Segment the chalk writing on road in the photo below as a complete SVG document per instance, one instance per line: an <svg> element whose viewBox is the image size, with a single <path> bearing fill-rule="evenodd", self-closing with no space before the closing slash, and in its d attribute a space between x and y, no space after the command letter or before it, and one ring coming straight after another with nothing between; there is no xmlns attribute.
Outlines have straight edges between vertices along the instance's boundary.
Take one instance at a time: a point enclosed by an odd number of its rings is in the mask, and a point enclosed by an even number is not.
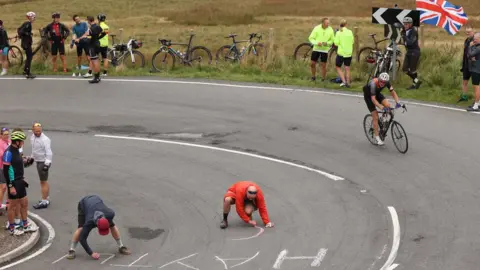
<svg viewBox="0 0 480 270"><path fill-rule="evenodd" d="M274 269L280 269L280 268L282 264L285 260L312 260L311 265L311 267L319 267L325 256L328 250L328 249L321 248L316 256L303 256L287 257L288 251L286 249L280 252L273 266Z"/></svg>
<svg viewBox="0 0 480 270"><path fill-rule="evenodd" d="M250 258L235 258L223 259L217 256L215 256L216 260L221 261L224 265L225 270L231 269L238 266L242 265L252 260L259 255L260 252L258 251L257 253ZM231 266L232 267L228 268L227 261L241 261L241 262Z"/></svg>

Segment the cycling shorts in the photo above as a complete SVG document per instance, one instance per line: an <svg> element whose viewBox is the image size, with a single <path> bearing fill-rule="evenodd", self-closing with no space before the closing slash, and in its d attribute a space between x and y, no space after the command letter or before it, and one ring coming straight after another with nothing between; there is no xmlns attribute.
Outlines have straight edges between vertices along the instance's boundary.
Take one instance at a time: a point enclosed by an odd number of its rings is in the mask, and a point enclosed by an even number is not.
<svg viewBox="0 0 480 270"><path fill-rule="evenodd" d="M337 55L336 60L336 67L342 67L342 65L345 65L346 67L350 67L352 59L352 57L345 57Z"/></svg>
<svg viewBox="0 0 480 270"><path fill-rule="evenodd" d="M7 56L9 51L9 47L4 47L1 51L1 53L3 56Z"/></svg>
<svg viewBox="0 0 480 270"><path fill-rule="evenodd" d="M420 53L419 51L417 52L407 52L407 54L405 56L403 66L403 71L406 72L410 72L414 73L417 71L417 67L420 59Z"/></svg>
<svg viewBox="0 0 480 270"><path fill-rule="evenodd" d="M6 180L4 175L3 173L3 169L0 168L0 184L6 184ZM0 192L2 192L1 189Z"/></svg>
<svg viewBox="0 0 480 270"><path fill-rule="evenodd" d="M376 111L376 107L371 98L372 96L369 94L365 94L364 92L364 99L368 109L370 113ZM382 103L385 98L381 93L377 93L375 96L377 101L380 103Z"/></svg>
<svg viewBox="0 0 480 270"><path fill-rule="evenodd" d="M472 71L472 85L476 86L480 85L480 73L473 73Z"/></svg>
<svg viewBox="0 0 480 270"><path fill-rule="evenodd" d="M76 43L77 56L79 57L82 56L82 52L84 52L87 57L89 54L88 47L89 49L89 41L85 39L83 39Z"/></svg>
<svg viewBox="0 0 480 270"><path fill-rule="evenodd" d="M326 63L328 59L328 53L321 52L315 51L313 51L311 57L311 61L318 62L319 58L322 63Z"/></svg>
<svg viewBox="0 0 480 270"><path fill-rule="evenodd" d="M59 41L53 41L51 44L51 54L54 56L58 55L59 52L60 54L61 55L65 55L65 46L63 42Z"/></svg>
<svg viewBox="0 0 480 270"><path fill-rule="evenodd" d="M102 59L107 59L107 57L108 47L100 47L100 54L102 57Z"/></svg>
<svg viewBox="0 0 480 270"><path fill-rule="evenodd" d="M463 80L467 81L470 80L470 79L472 75L473 74L469 71L468 67L464 68L463 69Z"/></svg>
<svg viewBox="0 0 480 270"><path fill-rule="evenodd" d="M13 182L13 187L15 188L16 192L15 196L10 193L10 188L7 187L8 193L8 199L11 200L17 199L21 199L27 196L26 186L26 182L23 180L17 180Z"/></svg>
<svg viewBox="0 0 480 270"><path fill-rule="evenodd" d="M97 60L99 57L100 52L101 48L99 45L90 45L89 48L89 56L91 60Z"/></svg>

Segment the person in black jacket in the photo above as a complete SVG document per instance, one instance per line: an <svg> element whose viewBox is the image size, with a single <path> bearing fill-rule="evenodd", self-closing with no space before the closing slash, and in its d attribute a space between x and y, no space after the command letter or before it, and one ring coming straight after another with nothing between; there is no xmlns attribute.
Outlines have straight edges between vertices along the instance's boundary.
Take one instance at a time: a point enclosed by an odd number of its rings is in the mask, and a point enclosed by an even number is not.
<svg viewBox="0 0 480 270"><path fill-rule="evenodd" d="M17 30L18 35L21 40L21 46L23 50L24 50L26 54L26 58L24 70L24 74L27 79L32 79L36 77L35 75L31 74L31 64L33 56L32 46L33 42L32 24L36 17L36 14L33 12L28 12L26 15L28 21L24 22Z"/></svg>
<svg viewBox="0 0 480 270"><path fill-rule="evenodd" d="M413 19L409 17L405 17L403 21L404 25L404 29L402 31L402 36L407 50L404 61L403 66L403 70L413 81L413 85L406 89L410 90L418 89L421 83L418 78L417 69L418 63L420 59L420 48L418 42L418 34L417 30L413 26Z"/></svg>
<svg viewBox="0 0 480 270"><path fill-rule="evenodd" d="M56 12L52 14L53 22L47 25L44 29L44 33L48 38L51 43L51 50L53 66L53 71L57 73L57 56L59 52L63 64L63 68L64 72L67 72L67 67L65 55L65 39L69 36L70 32L68 28L64 24L60 23L60 13Z"/></svg>
<svg viewBox="0 0 480 270"><path fill-rule="evenodd" d="M467 101L468 99L468 83L471 77L471 73L469 70L468 47L469 49L470 44L473 40L474 33L474 29L470 26L466 26L466 31L467 37L464 42L464 50L463 54L462 67L460 71L462 72L463 76L463 81L462 88L463 92L458 102L463 101Z"/></svg>
<svg viewBox="0 0 480 270"><path fill-rule="evenodd" d="M0 74L0 76L3 76L7 74L8 64L8 57L7 59L9 48L9 44L8 35L6 31L3 26L3 22L4 21L0 20L0 61L2 64L2 71Z"/></svg>
<svg viewBox="0 0 480 270"><path fill-rule="evenodd" d="M97 24L92 16L87 16L87 20L90 26L89 35L90 40L89 51L89 56L93 67L93 71L95 72L93 80L89 81L91 83L100 83L100 68L99 55L101 51L100 41L106 34L101 27Z"/></svg>

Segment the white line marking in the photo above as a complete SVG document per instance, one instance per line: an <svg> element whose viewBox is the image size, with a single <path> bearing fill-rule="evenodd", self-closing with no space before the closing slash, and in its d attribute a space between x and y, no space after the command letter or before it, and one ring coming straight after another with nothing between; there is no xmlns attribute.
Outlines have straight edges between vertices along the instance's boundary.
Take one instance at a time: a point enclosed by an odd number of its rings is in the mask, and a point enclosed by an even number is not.
<svg viewBox="0 0 480 270"><path fill-rule="evenodd" d="M284 251L281 251L275 262L273 266L274 269L280 269L280 267L283 262L284 261L287 254L287 250L282 250Z"/></svg>
<svg viewBox="0 0 480 270"><path fill-rule="evenodd" d="M139 268L153 268L153 266L143 265L135 265L132 267ZM125 267L129 268L133 266L127 265L122 265L114 264L110 264L110 266L119 267Z"/></svg>
<svg viewBox="0 0 480 270"><path fill-rule="evenodd" d="M147 253L143 255L139 258L133 262L128 266L131 266L135 264L135 263L139 261L143 258L149 254Z"/></svg>
<svg viewBox="0 0 480 270"><path fill-rule="evenodd" d="M143 83L164 83L183 84L204 85L226 87L236 88L257 89L272 90L290 92L299 92L340 96L352 97L359 98L363 98L363 95L346 93L342 93L317 89L319 90L313 90L296 88L276 87L253 85L243 85L223 83L198 82L194 81L185 81L165 80L131 79L111 79L102 79L102 81L122 82ZM466 109L463 109L445 106L429 104L417 102L409 102L405 101L404 103L414 105L433 108L450 110L454 111L467 112ZM37 78L34 80L59 81L57 80L72 81L85 81L85 79L65 78ZM15 77L13 78L9 77L4 78L0 78L0 80L26 80L21 77ZM475 114L480 114L480 112L469 112Z"/></svg>
<svg viewBox="0 0 480 270"><path fill-rule="evenodd" d="M61 257L57 260L51 263L54 264L62 260L63 259L68 256L68 255L68 254Z"/></svg>
<svg viewBox="0 0 480 270"><path fill-rule="evenodd" d="M284 260L300 260L309 259L313 260L311 264L311 267L319 267L325 256L328 250L329 249L321 248L316 256L299 256L287 257L288 251L286 249L280 252L273 266L274 269L280 269L281 266Z"/></svg>
<svg viewBox="0 0 480 270"><path fill-rule="evenodd" d="M111 253L106 254L102 253L99 255L110 255L108 258L101 262L101 264L107 263L106 262L116 256L114 255L116 254L109 254Z"/></svg>
<svg viewBox="0 0 480 270"><path fill-rule="evenodd" d="M183 263L181 262L176 262L179 264L191 269L198 270L200 269L191 266Z"/></svg>
<svg viewBox="0 0 480 270"><path fill-rule="evenodd" d="M117 139L134 140L143 141L158 142L162 143L169 144L194 147L212 150L220 151L242 155L270 161L295 167L317 173L335 181L346 180L342 177L338 176L309 167L282 160L245 152L216 147L197 144L165 140L136 137L117 136L97 134L93 136L100 137Z"/></svg>
<svg viewBox="0 0 480 270"><path fill-rule="evenodd" d="M14 262L10 264L8 264L0 268L0 270L3 270L22 263L27 261L39 255L48 249L52 244L53 240L55 237L55 231L50 223L38 215L29 211L28 214L29 216L33 217L43 224L43 226L47 228L49 235L47 239L46 244L39 249L35 252L26 257Z"/></svg>
<svg viewBox="0 0 480 270"><path fill-rule="evenodd" d="M328 249L321 248L315 259L311 264L311 267L319 267L324 258L325 257L328 250Z"/></svg>
<svg viewBox="0 0 480 270"><path fill-rule="evenodd" d="M187 259L194 256L198 254L199 253L194 253L196 254L192 254L190 255L176 260L168 263L158 268L160 269L171 264L176 263L182 260Z"/></svg>
<svg viewBox="0 0 480 270"><path fill-rule="evenodd" d="M234 267L242 265L252 260L258 256L260 252L259 251L251 258L247 259L247 260L237 264L231 267L231 268L235 268Z"/></svg>
<svg viewBox="0 0 480 270"><path fill-rule="evenodd" d="M215 256L216 260L222 261L221 262L224 264L225 270L229 269L226 263L226 261L235 261L244 260L244 261L232 266L231 268L242 265L252 260L258 256L260 252L259 250L253 257L249 258L237 258L227 259L223 259L217 256Z"/></svg>
<svg viewBox="0 0 480 270"><path fill-rule="evenodd" d="M389 270L394 269L399 265L397 264L393 264L396 258L398 251L400 243L400 226L398 216L396 211L394 207L390 206L389 205L388 209L390 212L392 220L393 228L393 242L391 251L389 256L383 267L379 270Z"/></svg>
<svg viewBox="0 0 480 270"><path fill-rule="evenodd" d="M256 226L254 227L259 229L259 231L256 235L244 238L230 239L233 240L246 240L255 238L261 235L264 231L264 229L260 227Z"/></svg>

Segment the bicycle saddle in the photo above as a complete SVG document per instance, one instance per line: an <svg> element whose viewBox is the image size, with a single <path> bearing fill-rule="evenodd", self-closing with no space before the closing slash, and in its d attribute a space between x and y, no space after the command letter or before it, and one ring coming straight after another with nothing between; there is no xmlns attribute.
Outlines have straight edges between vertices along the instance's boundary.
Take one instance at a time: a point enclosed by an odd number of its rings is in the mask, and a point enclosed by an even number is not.
<svg viewBox="0 0 480 270"><path fill-rule="evenodd" d="M231 34L228 36L224 38L232 38L237 36L237 34Z"/></svg>
<svg viewBox="0 0 480 270"><path fill-rule="evenodd" d="M375 34L369 34L370 37L375 37L377 35Z"/></svg>

